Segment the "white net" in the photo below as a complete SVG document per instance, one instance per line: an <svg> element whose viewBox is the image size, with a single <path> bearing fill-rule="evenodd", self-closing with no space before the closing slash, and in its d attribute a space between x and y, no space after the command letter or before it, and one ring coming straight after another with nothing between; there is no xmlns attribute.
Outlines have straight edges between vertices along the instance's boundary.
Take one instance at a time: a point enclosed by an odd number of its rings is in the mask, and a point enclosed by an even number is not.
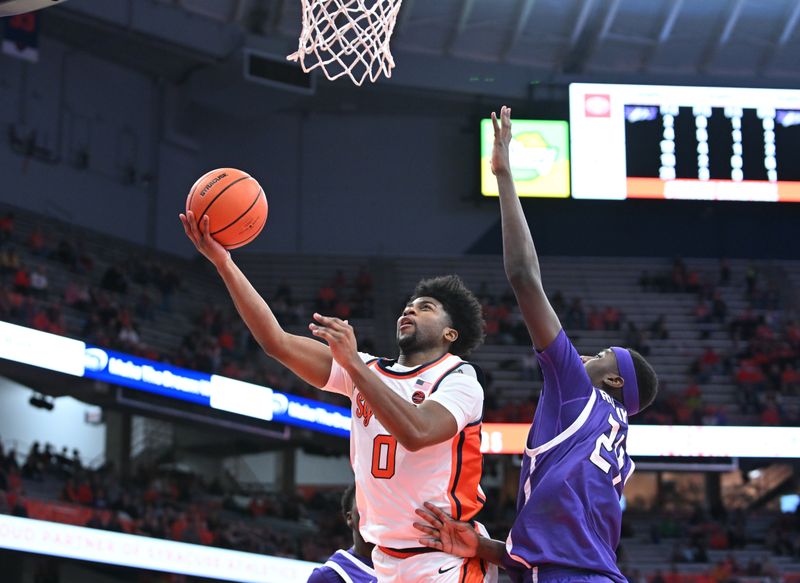
<svg viewBox="0 0 800 583"><path fill-rule="evenodd" d="M355 84L360 86L367 78L374 83L382 74L389 78L395 65L390 50L390 41L402 0L302 0L302 30L299 40L298 51L288 56L289 60L298 61L306 73L320 67L328 79L334 80L345 75L349 76Z"/></svg>

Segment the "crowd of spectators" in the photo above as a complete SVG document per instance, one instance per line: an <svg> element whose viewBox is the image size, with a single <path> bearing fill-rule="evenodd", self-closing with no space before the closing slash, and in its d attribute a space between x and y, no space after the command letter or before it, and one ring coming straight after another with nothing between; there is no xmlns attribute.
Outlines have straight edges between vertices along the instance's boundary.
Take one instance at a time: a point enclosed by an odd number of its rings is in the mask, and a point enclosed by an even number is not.
<svg viewBox="0 0 800 583"><path fill-rule="evenodd" d="M0 319L55 333L80 337L88 343L187 368L273 386L294 394L330 400L274 363L259 356L262 352L232 307L209 300L193 315L191 328L183 334L180 344L169 350L157 350L143 338L141 326L156 326L173 307L182 284L176 269L156 259L133 253L123 264L101 268L80 238L63 235L55 239L39 225L24 236L16 231L14 214L8 213L0 219ZM735 281L728 261L722 260L716 275L689 269L683 260L677 258L667 272L642 274L639 282L643 293L690 293L697 298L692 314L700 343L710 338L711 329L726 329L734 349L723 350L709 342L688 367L684 387L664 386L654 406L640 418L642 422L724 424L734 417L772 425L797 423L796 415L784 407L784 398L800 394L800 325L782 315L778 291L753 265L747 269L742 281ZM373 279L366 266L351 275L338 270L321 284L313 298L298 299L285 280L265 295L281 324L302 327L313 310L344 318L375 318ZM658 314L649 325L638 325L614 305L584 305L584 300L557 291L550 297L554 308L570 334L601 330L613 333L624 344L649 357L653 342L670 338L666 317ZM511 293L491 294L486 283L477 290L486 322L486 343L496 345L528 345L530 340ZM488 419L528 422L535 404L491 395L487 400ZM737 388L737 411L705 403L703 387L720 375L733 379ZM532 354L519 361L502 363L500 368L516 368L523 380L538 380L538 367ZM722 291L733 286L742 291L749 307L733 316ZM359 337L361 350L375 352L371 338Z"/></svg>
<svg viewBox="0 0 800 583"><path fill-rule="evenodd" d="M5 450L0 443L0 513L24 517L41 518L34 513L50 504L65 504L89 510L83 513L58 513L46 519L61 516L88 516L83 526L105 530L299 559L322 561L338 546L348 546L349 531L341 520L338 507L339 491L311 491L305 496L274 493L246 493L238 491L233 480L228 478L224 487L220 480L207 481L176 464L140 466L134 474L123 480L111 463L95 470L85 467L77 450L56 452L49 443L43 447L37 442L32 445L23 463L17 462L20 457L14 449ZM46 488L38 487L39 498L28 497L25 492L34 485L46 484ZM296 524L293 529L286 529L281 520ZM41 492L52 492L51 498ZM322 536L308 536L312 532Z"/></svg>
<svg viewBox="0 0 800 583"><path fill-rule="evenodd" d="M682 423L727 424L732 413L739 422L757 423L761 425L794 425L800 423L797 411L787 411L784 405L785 397L800 395L800 328L791 315L790 307L782 306L776 284L768 279L752 263L747 267L741 282L735 282L729 263L721 259L718 274L705 274L689 269L681 259L675 259L670 272L652 275L645 272L640 279L641 290L649 292L695 294L696 302L691 315L697 327L698 338L701 342L708 341L713 328L726 331L730 340L730 349L706 344L688 367L685 387L676 391L664 391L651 409L642 416L642 421L653 423ZM703 400L703 387L717 378L729 379L737 386L735 410L727 411L723 406L711 406ZM723 289L735 286L740 289L746 308L733 316L724 298Z"/></svg>
<svg viewBox="0 0 800 583"><path fill-rule="evenodd" d="M323 395L281 368L259 357L260 349L230 304L221 307L210 298L193 318L191 328L184 334L180 344L169 350L157 350L143 338L142 325L154 325L176 306L175 297L183 288L177 270L156 259L132 253L121 266L113 264L101 270L82 240L64 235L54 244L41 226L34 227L27 238L16 232L13 212L0 218L0 319L56 334L78 337L91 344L182 367L268 385L292 393L324 400L336 400L332 396ZM320 287L313 307L343 318L372 318L374 314L373 278L365 267L361 267L350 282L342 271L337 271L329 282ZM310 317L311 306L296 299L289 284L282 281L268 298L271 308L281 323L288 326L300 325ZM63 286L53 286L48 276L51 271L63 274ZM373 349L371 338L360 338L361 348L366 351ZM26 263L22 256L34 259ZM65 310L73 317L65 318Z"/></svg>

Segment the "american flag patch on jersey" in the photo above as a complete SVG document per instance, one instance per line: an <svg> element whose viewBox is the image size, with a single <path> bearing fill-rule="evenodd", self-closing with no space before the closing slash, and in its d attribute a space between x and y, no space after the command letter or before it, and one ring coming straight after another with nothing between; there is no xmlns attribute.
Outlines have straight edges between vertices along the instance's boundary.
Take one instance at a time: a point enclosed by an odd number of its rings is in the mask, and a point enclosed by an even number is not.
<svg viewBox="0 0 800 583"><path fill-rule="evenodd" d="M426 391L431 388L433 383L426 381L422 379L417 379L414 388L417 389L421 390Z"/></svg>

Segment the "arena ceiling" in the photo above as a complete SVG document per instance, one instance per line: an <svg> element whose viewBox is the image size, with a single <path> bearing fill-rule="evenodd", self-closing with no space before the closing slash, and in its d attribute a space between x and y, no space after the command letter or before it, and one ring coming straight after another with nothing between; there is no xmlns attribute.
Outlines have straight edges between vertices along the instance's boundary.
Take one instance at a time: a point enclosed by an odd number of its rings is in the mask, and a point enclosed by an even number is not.
<svg viewBox="0 0 800 583"><path fill-rule="evenodd" d="M391 80L379 83L377 88L443 91L462 99L475 95L564 100L566 83L578 81L786 87L797 87L800 73L800 0L403 0L392 44L397 64ZM72 0L48 11L45 33L76 47L103 54L109 59L181 83L219 82L226 66L228 83L241 78L241 49L252 48L274 54L280 59L296 49L301 25L301 0ZM347 80L334 84L339 91L347 91Z"/></svg>
<svg viewBox="0 0 800 583"><path fill-rule="evenodd" d="M800 2L796 0L403 0L393 43L396 50L423 54L435 58L453 57L479 61L520 65L554 75L612 74L617 75L649 74L691 76L755 77L784 80L800 75L800 35L797 30L800 17ZM297 37L301 17L299 0L181 0L176 3L188 11L257 28L267 35L278 34L289 39Z"/></svg>

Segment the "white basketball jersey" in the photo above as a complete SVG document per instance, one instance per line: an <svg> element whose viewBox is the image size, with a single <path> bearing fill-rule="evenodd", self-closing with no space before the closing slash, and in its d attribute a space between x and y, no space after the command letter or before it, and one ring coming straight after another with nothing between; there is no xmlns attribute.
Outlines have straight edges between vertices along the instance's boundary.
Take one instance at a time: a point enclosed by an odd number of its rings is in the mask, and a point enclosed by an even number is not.
<svg viewBox="0 0 800 583"><path fill-rule="evenodd" d="M446 354L434 362L414 368L397 365L391 360L360 354L362 359L387 387L416 406L431 398L447 408L457 420L458 433L450 440L413 452L407 450L386 430L345 370L334 361L329 382L324 389L350 396L352 403L352 416L350 450L356 485L356 500L360 515L359 530L366 541L393 549L418 548L420 534L411 524L417 519L414 511L428 500L459 520L470 520L483 506L486 499L479 485L482 469L482 456L480 451L483 393L475 366L451 354Z"/></svg>

